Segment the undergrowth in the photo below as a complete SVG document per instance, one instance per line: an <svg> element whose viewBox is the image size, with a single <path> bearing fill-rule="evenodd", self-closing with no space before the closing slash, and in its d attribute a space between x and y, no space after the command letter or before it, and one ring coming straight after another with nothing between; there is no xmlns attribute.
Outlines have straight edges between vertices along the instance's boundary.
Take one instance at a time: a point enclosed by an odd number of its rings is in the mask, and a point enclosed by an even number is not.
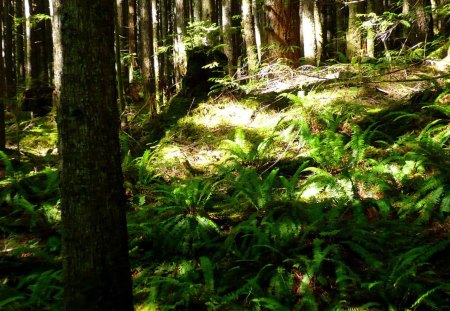
<svg viewBox="0 0 450 311"><path fill-rule="evenodd" d="M128 205L128 225L135 298L137 310L450 310L450 271L447 263L450 247L449 225L450 201L449 111L442 98L414 105L382 106L373 114L369 108L340 100L328 105L318 102L318 93L307 95L286 94L274 98L274 107L263 98L233 98L235 108L246 101L250 104L233 112L233 117L209 124L204 122L210 114L218 115L227 108L223 102L200 104L171 127L160 141L151 140L142 154L137 155L127 149L128 135L123 135L123 167ZM0 224L2 247L0 251L0 310L61 310L62 287L60 261L58 175L54 168L47 166L30 173L22 169L7 154L0 152L3 178L0 182L1 213ZM280 97L290 101L281 108L277 101Z"/></svg>

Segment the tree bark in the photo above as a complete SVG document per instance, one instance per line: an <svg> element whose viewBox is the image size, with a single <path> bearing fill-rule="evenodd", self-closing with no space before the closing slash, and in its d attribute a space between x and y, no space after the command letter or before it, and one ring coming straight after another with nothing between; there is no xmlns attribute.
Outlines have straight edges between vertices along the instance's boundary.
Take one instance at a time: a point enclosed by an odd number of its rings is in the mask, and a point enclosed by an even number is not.
<svg viewBox="0 0 450 311"><path fill-rule="evenodd" d="M376 0L367 0L366 12L368 15L368 21L372 23L371 24L367 29L367 36L366 40L367 52L367 56L371 57L375 57L375 53L376 51L375 47L376 43L376 31L374 27L372 25L375 17L380 15L382 12L382 7L378 1Z"/></svg>
<svg viewBox="0 0 450 311"><path fill-rule="evenodd" d="M272 46L271 53L271 57L275 59L280 58L288 59L294 67L299 66L300 54L299 46L300 48L299 21L299 0L269 0L267 3L267 20L268 44Z"/></svg>
<svg viewBox="0 0 450 311"><path fill-rule="evenodd" d="M323 31L322 20L323 16L322 15L322 2L321 0L317 0L315 1L314 2L314 15L315 33L315 37L317 50L316 55L316 62L318 66L320 63L323 51L324 41Z"/></svg>
<svg viewBox="0 0 450 311"><path fill-rule="evenodd" d="M157 112L155 97L155 79L152 55L153 55L153 37L151 18L152 11L151 10L151 0L145 0L141 1L139 13L140 17L140 41L141 47L140 51L141 65L141 73L143 81L144 95L144 104L148 105L150 118L154 117Z"/></svg>
<svg viewBox="0 0 450 311"><path fill-rule="evenodd" d="M5 132L5 111L4 100L6 96L6 86L4 60L3 51L3 47L1 43L3 42L3 22L4 12L3 1L0 1L0 151L4 151L6 143Z"/></svg>
<svg viewBox="0 0 450 311"><path fill-rule="evenodd" d="M13 31L14 25L14 7L11 0L5 0L4 3L4 36L3 40L4 46L5 63L6 85L6 96L8 101L12 100L16 95L16 78L14 50L15 46Z"/></svg>
<svg viewBox="0 0 450 311"><path fill-rule="evenodd" d="M185 21L184 0L175 0L175 20L176 34L174 42L174 52L175 80L177 87L178 91L181 87L181 81L183 76L185 75L187 66L186 49L184 41L186 32Z"/></svg>
<svg viewBox="0 0 450 311"><path fill-rule="evenodd" d="M307 64L313 65L317 65L317 49L316 32L315 25L316 27L314 12L314 0L302 0L302 8L301 10L302 18L303 46L305 62Z"/></svg>
<svg viewBox="0 0 450 311"><path fill-rule="evenodd" d="M25 81L25 44L24 40L25 36L24 28L25 22L21 20L24 18L24 11L23 0L16 0L15 3L15 17L17 17L19 21L17 25L16 32L16 48L17 70L17 77L19 82L22 83Z"/></svg>
<svg viewBox="0 0 450 311"><path fill-rule="evenodd" d="M232 27L232 0L222 0L222 31L224 47L223 46L224 52L228 60L228 74L233 77L236 67L236 59L234 51L235 51L235 46L233 38Z"/></svg>
<svg viewBox="0 0 450 311"><path fill-rule="evenodd" d="M361 56L362 40L361 33L358 28L358 19L357 15L362 13L362 4L358 2L354 2L352 3L348 3L349 14L348 21L347 36L346 55L349 60L352 60L354 57Z"/></svg>
<svg viewBox="0 0 450 311"><path fill-rule="evenodd" d="M152 51L153 63L153 67L155 98L155 107L156 113L159 113L159 104L161 101L161 97L160 99L161 92L159 88L159 65L160 67L159 58L158 48L159 40L159 35L158 33L159 23L157 5L157 0L151 0L152 24L152 38L153 42L152 45L153 49Z"/></svg>
<svg viewBox="0 0 450 311"><path fill-rule="evenodd" d="M123 182L120 159L119 134L119 119L116 101L117 97L115 75L114 44L114 2L107 0L54 0L53 34L55 45L54 55L55 87L54 99L57 110L57 119L59 138L63 257L64 293L65 310L83 311L96 310L133 310L130 271L128 256L127 236Z"/></svg>
<svg viewBox="0 0 450 311"><path fill-rule="evenodd" d="M134 77L134 71L137 67L136 60L137 49L136 48L137 44L136 43L137 40L136 35L136 0L128 0L128 50L130 57L130 63L128 69L129 69L128 80L129 84L133 83Z"/></svg>
<svg viewBox="0 0 450 311"><path fill-rule="evenodd" d="M257 69L258 65L258 58L256 46L256 42L252 12L252 0L242 0L242 23L243 33L246 49L248 72L251 75L255 73Z"/></svg>

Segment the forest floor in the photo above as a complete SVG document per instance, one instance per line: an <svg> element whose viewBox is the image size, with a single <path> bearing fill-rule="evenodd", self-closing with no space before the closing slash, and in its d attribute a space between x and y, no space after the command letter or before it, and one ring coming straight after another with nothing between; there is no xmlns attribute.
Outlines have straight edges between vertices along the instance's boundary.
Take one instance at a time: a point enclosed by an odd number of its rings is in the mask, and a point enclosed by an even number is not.
<svg viewBox="0 0 450 311"><path fill-rule="evenodd" d="M319 69L304 66L295 71L279 64L269 67L244 85L226 85L226 89L202 99L175 97L165 112L155 120L148 120L144 113L135 117L129 127L121 132L125 185L129 207L128 221L136 310L450 310L450 270L447 261L450 249L450 152L450 110L449 75L428 63L385 68L368 64L338 65ZM60 266L59 211L56 135L53 116L10 123L8 130L10 145L8 156L2 154L4 178L0 182L0 310L57 310L61 308L62 291Z"/></svg>

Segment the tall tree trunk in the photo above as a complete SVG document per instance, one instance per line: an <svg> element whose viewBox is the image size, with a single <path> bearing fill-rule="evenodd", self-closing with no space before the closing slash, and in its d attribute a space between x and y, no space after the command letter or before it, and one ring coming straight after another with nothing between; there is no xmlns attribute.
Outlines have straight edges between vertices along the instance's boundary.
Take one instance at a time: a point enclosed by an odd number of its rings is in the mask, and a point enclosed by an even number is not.
<svg viewBox="0 0 450 311"><path fill-rule="evenodd" d="M3 38L3 24L4 10L3 1L0 1L0 151L4 151L6 143L5 130L5 109L4 100L6 96L6 77L4 63L3 44L2 46Z"/></svg>
<svg viewBox="0 0 450 311"><path fill-rule="evenodd" d="M128 80L131 85L134 79L134 71L137 67L136 60L137 49L136 48L137 44L136 43L137 40L136 35L136 0L128 0L128 52L130 56L130 63L128 69L129 69Z"/></svg>
<svg viewBox="0 0 450 311"><path fill-rule="evenodd" d="M170 54L166 51L160 54L160 65L159 84L160 82L159 88L163 94L164 101L167 101L169 99L170 95L169 81L171 81L171 75L172 73L170 69L171 67L170 57L167 55ZM171 2L167 0L160 0L161 10L160 9L161 15L161 38L161 45L170 45L170 37L168 36L169 24L169 17L171 10L170 4Z"/></svg>
<svg viewBox="0 0 450 311"><path fill-rule="evenodd" d="M57 120L59 137L62 226L64 293L65 310L115 310L120 311L133 310L131 281L128 254L124 191L120 160L119 133L119 119L116 101L117 97L115 75L114 44L114 2L107 0L54 0L53 32L55 45L54 67L55 71L55 102L57 109Z"/></svg>
<svg viewBox="0 0 450 311"><path fill-rule="evenodd" d="M16 95L16 75L15 66L14 51L15 45L13 32L14 22L14 7L11 0L4 0L4 14L5 18L4 19L5 29L3 41L4 45L5 64L6 78L6 94L8 101L12 100Z"/></svg>
<svg viewBox="0 0 450 311"><path fill-rule="evenodd" d="M175 18L176 36L174 42L174 54L175 77L177 89L181 89L181 81L186 72L187 60L185 42L184 43L186 31L185 22L184 0L175 0Z"/></svg>
<svg viewBox="0 0 450 311"><path fill-rule="evenodd" d="M361 56L362 42L361 32L359 30L358 19L357 15L362 13L362 4L358 2L349 2L348 5L349 13L348 17L347 40L346 51L346 55L349 60L352 60L354 57Z"/></svg>
<svg viewBox="0 0 450 311"><path fill-rule="evenodd" d="M299 18L299 0L268 0L267 5L267 13L268 23L267 27L268 35L268 44L273 46L271 53L272 58L283 58L289 60L294 67L298 66L300 58L300 51Z"/></svg>
<svg viewBox="0 0 450 311"><path fill-rule="evenodd" d="M375 53L376 51L375 47L376 41L376 31L374 27L375 19L378 16L382 13L382 5L380 5L379 1L375 0L367 0L366 12L368 15L368 20L370 24L367 29L367 36L366 41L367 51L367 55L370 57L375 57Z"/></svg>
<svg viewBox="0 0 450 311"><path fill-rule="evenodd" d="M124 76L122 59L121 52L122 43L121 40L121 26L120 20L122 20L123 16L121 12L123 3L119 0L114 4L115 11L114 22L115 30L114 28L115 50L115 61L117 70L116 75L119 106L119 111L121 118L121 127L124 128L127 126L126 105L124 90L125 89L124 82Z"/></svg>
<svg viewBox="0 0 450 311"><path fill-rule="evenodd" d="M149 106L149 115L151 118L155 116L157 112L157 107L155 97L155 79L153 63L153 39L152 22L151 0L143 0L140 4L140 29L139 27L140 35L140 41L141 47L140 51L141 63L141 72L143 81L144 95L144 104Z"/></svg>
<svg viewBox="0 0 450 311"><path fill-rule="evenodd" d="M51 83L53 71L51 65L53 62L53 55L52 51L53 49L52 44L52 39L51 20L45 18L42 23L41 35L43 39L42 46L42 59L44 60L43 65L43 70L42 74L43 78L43 84L48 85ZM50 16L49 5L49 0L40 0L39 4L40 6L40 12L46 16Z"/></svg>
<svg viewBox="0 0 450 311"><path fill-rule="evenodd" d="M159 113L159 103L163 100L160 98L161 92L159 88L159 65L160 67L158 51L159 39L159 35L158 33L159 23L157 5L157 0L151 0L152 20L152 35L153 43L152 45L153 49L152 53L153 59L153 69L155 89L155 98L156 102L155 103L156 113Z"/></svg>
<svg viewBox="0 0 450 311"><path fill-rule="evenodd" d="M301 19L302 21L302 27L301 27L303 34L303 44L305 63L312 65L317 65L317 53L316 26L314 12L315 0L302 0L302 7L301 11L302 15Z"/></svg>
<svg viewBox="0 0 450 311"><path fill-rule="evenodd" d="M322 0L318 0L314 1L314 12L315 34L315 38L317 50L316 57L317 66L320 63L323 51L324 43L323 28L322 24L323 20L322 11L323 3L322 5Z"/></svg>
<svg viewBox="0 0 450 311"><path fill-rule="evenodd" d="M235 46L233 38L232 27L232 0L222 0L222 29L224 48L224 53L228 60L228 74L233 77L236 67L236 59L234 51L235 51Z"/></svg>
<svg viewBox="0 0 450 311"><path fill-rule="evenodd" d="M346 18L347 7L342 4L340 4L336 3L335 5L336 11L335 9L336 29L336 45L335 49L338 55L343 54L341 55L346 55L346 39L347 27Z"/></svg>
<svg viewBox="0 0 450 311"><path fill-rule="evenodd" d="M44 32L45 26L43 26L43 20L37 23L31 23L31 19L37 14L44 13L40 12L41 4L40 6L38 0L25 0L26 29L27 41L27 49L26 72L26 83L28 88L42 86L45 82L45 67L42 60L44 37Z"/></svg>
<svg viewBox="0 0 450 311"><path fill-rule="evenodd" d="M25 80L25 41L24 43L25 36L24 29L25 22L21 20L24 18L24 11L23 0L15 0L15 16L19 21L17 25L16 32L16 48L17 70L17 77L18 81L22 84Z"/></svg>
<svg viewBox="0 0 450 311"><path fill-rule="evenodd" d="M213 22L213 11L214 9L213 0L201 0L202 6L202 20L205 21Z"/></svg>
<svg viewBox="0 0 450 311"><path fill-rule="evenodd" d="M243 33L246 49L248 72L251 75L255 73L257 69L258 65L258 58L256 46L256 41L255 36L253 19L252 14L252 6L251 4L252 0L242 0L242 23Z"/></svg>
<svg viewBox="0 0 450 311"><path fill-rule="evenodd" d="M116 26L116 30L118 38L118 43L120 59L120 63L121 69L119 73L123 82L123 90L128 88L128 77L127 79L129 68L128 70L128 65L124 60L124 53L127 49L128 39L128 0L116 0L116 17L117 21Z"/></svg>
<svg viewBox="0 0 450 311"><path fill-rule="evenodd" d="M193 0L193 21L196 22L201 22L202 20L202 0Z"/></svg>
<svg viewBox="0 0 450 311"><path fill-rule="evenodd" d="M261 23L261 16L264 14L261 14L261 6L259 5L257 0L251 0L252 9L252 13L254 25L255 37L256 48L257 50L258 62L261 63L262 59L262 44Z"/></svg>
<svg viewBox="0 0 450 311"><path fill-rule="evenodd" d="M425 0L403 0L403 14L410 17L412 21L412 26L409 28L404 30L405 38L408 38L409 45L414 46L422 42L430 42L432 39L432 27L430 27L431 21L431 17L426 10L425 5L426 7Z"/></svg>

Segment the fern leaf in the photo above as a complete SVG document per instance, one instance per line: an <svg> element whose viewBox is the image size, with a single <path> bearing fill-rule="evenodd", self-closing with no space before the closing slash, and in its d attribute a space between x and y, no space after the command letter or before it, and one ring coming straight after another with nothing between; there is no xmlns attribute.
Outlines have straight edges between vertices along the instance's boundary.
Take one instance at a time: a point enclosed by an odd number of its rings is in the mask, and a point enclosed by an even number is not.
<svg viewBox="0 0 450 311"><path fill-rule="evenodd" d="M211 261L208 257L204 256L200 257L200 266L203 272L204 280L206 289L209 290L214 290L214 269Z"/></svg>

